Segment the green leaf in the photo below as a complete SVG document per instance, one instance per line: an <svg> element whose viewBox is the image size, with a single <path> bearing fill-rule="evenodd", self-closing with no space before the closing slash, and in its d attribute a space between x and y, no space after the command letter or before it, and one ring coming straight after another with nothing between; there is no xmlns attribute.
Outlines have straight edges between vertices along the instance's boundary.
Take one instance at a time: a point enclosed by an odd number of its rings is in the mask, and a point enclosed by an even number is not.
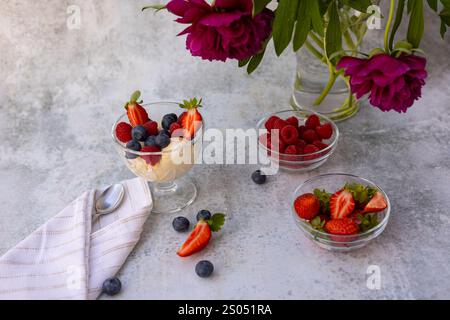
<svg viewBox="0 0 450 320"><path fill-rule="evenodd" d="M342 3L362 13L366 13L369 6L373 5L372 4L371 0L341 0Z"/></svg>
<svg viewBox="0 0 450 320"><path fill-rule="evenodd" d="M357 205L364 205L368 203L373 196L378 190L369 186L365 186L357 183L347 183L344 187L345 190L349 191L352 195Z"/></svg>
<svg viewBox="0 0 450 320"><path fill-rule="evenodd" d="M407 34L407 38L408 42L412 44L414 48L419 48L421 40L423 36L424 30L424 7L423 0L408 0L408 6L410 14L410 17Z"/></svg>
<svg viewBox="0 0 450 320"><path fill-rule="evenodd" d="M220 231L221 227L224 225L225 221L225 215L222 213L216 213L207 221L211 229L211 231L216 232Z"/></svg>
<svg viewBox="0 0 450 320"><path fill-rule="evenodd" d="M166 9L166 5L160 4L156 4L154 5L149 5L142 8L142 11L144 11L148 9L152 9L156 10L155 13L161 10Z"/></svg>
<svg viewBox="0 0 450 320"><path fill-rule="evenodd" d="M395 20L392 29L390 33L389 46L390 49L392 49L395 38L395 35L402 22L405 4L406 0L398 0L397 3L397 7Z"/></svg>
<svg viewBox="0 0 450 320"><path fill-rule="evenodd" d="M302 47L306 40L311 29L311 18L307 11L308 9L308 2L304 0L301 0L299 6L297 16L297 20L294 37L293 44L294 51L298 51Z"/></svg>
<svg viewBox="0 0 450 320"><path fill-rule="evenodd" d="M273 24L273 36L276 53L279 57L289 44L291 40L295 22L299 0L283 0L279 2L278 7L275 13L275 16Z"/></svg>
<svg viewBox="0 0 450 320"><path fill-rule="evenodd" d="M266 49L264 47L263 51L253 56L250 60L247 67L247 73L250 74L255 71L261 62L264 56L265 52Z"/></svg>
<svg viewBox="0 0 450 320"><path fill-rule="evenodd" d="M302 0L307 2L307 7L308 15L310 16L313 30L321 36L323 37L324 35L324 30L323 17L322 19L323 14L321 13L320 8L318 1L304 0Z"/></svg>
<svg viewBox="0 0 450 320"><path fill-rule="evenodd" d="M315 197L319 200L320 204L320 209L322 214L328 214L330 210L330 206L329 204L332 194L325 191L326 190L314 189L313 194L314 192Z"/></svg>
<svg viewBox="0 0 450 320"><path fill-rule="evenodd" d="M335 0L331 2L331 3L328 9L329 21L325 34L325 40L326 54L328 58L335 53L342 50L342 36L341 27L338 9L337 1ZM339 57L336 57L331 61L334 65L339 59Z"/></svg>
<svg viewBox="0 0 450 320"><path fill-rule="evenodd" d="M376 214L366 214L364 215L358 215L358 219L360 222L359 227L361 232L364 232L369 230L377 226L379 222Z"/></svg>
<svg viewBox="0 0 450 320"><path fill-rule="evenodd" d="M437 12L438 8L438 0L427 0L428 3L431 9Z"/></svg>
<svg viewBox="0 0 450 320"><path fill-rule="evenodd" d="M253 16L255 16L263 11L263 9L273 0L253 0Z"/></svg>
<svg viewBox="0 0 450 320"><path fill-rule="evenodd" d="M310 225L315 229L319 231L324 231L324 229L323 229L326 222L325 220L322 220L320 216L316 216L315 218L310 221Z"/></svg>
<svg viewBox="0 0 450 320"><path fill-rule="evenodd" d="M238 61L238 65L239 67L243 67L247 65L251 59L251 57L243 60Z"/></svg>

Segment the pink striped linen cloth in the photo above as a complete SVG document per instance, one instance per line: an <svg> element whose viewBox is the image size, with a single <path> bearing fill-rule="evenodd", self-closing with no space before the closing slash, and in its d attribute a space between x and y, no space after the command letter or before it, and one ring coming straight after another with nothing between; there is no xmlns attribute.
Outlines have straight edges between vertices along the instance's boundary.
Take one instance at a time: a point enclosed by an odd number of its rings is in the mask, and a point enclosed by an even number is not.
<svg viewBox="0 0 450 320"><path fill-rule="evenodd" d="M140 178L136 178L122 182L125 188L125 193L122 204L113 212L93 220L95 213L95 199L104 189L87 191L55 216L0 258L0 299L14 300L19 299L74 299L78 300L95 299L101 294L101 288L104 280L115 275L122 266L140 238L144 224L150 213L152 206L151 194L147 183Z"/></svg>

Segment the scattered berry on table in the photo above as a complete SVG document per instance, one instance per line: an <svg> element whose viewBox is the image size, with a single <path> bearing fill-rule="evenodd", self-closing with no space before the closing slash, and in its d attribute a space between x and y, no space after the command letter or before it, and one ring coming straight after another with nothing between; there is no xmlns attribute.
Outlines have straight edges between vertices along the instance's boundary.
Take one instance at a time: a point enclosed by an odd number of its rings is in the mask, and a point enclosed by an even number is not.
<svg viewBox="0 0 450 320"><path fill-rule="evenodd" d="M195 270L196 274L200 277L205 278L210 277L214 270L214 268L213 264L209 261L205 260L198 262L195 268Z"/></svg>
<svg viewBox="0 0 450 320"><path fill-rule="evenodd" d="M102 292L110 296L113 296L117 294L121 291L122 285L120 280L116 277L112 278L110 278L104 281L103 284L102 288Z"/></svg>
<svg viewBox="0 0 450 320"><path fill-rule="evenodd" d="M138 125L132 129L132 137L134 140L143 142L149 136L145 127L141 125Z"/></svg>
<svg viewBox="0 0 450 320"><path fill-rule="evenodd" d="M176 232L184 232L188 230L189 228L190 223L188 219L184 217L178 217L173 220L172 225Z"/></svg>
<svg viewBox="0 0 450 320"><path fill-rule="evenodd" d="M129 124L124 122L120 122L116 127L116 136L118 140L124 143L126 143L131 140L132 140L132 134L131 136L132 126Z"/></svg>
<svg viewBox="0 0 450 320"><path fill-rule="evenodd" d="M210 211L206 210L200 210L197 214L196 218L197 220L198 221L203 220L207 220L211 219L212 215Z"/></svg>
<svg viewBox="0 0 450 320"><path fill-rule="evenodd" d="M251 177L254 183L259 184L257 185L261 185L265 183L266 183L267 177L265 174L263 174L261 170L256 170L252 175Z"/></svg>
<svg viewBox="0 0 450 320"><path fill-rule="evenodd" d="M132 140L126 144L126 148L135 151L141 151L141 145L139 142ZM126 158L130 159L134 159L140 156L137 155L129 152L128 152L126 154Z"/></svg>

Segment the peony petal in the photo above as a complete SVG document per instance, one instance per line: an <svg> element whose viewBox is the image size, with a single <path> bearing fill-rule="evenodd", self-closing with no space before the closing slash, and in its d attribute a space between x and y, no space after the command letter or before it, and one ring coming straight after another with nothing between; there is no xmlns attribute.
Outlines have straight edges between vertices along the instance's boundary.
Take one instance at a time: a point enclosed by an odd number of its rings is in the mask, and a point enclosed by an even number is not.
<svg viewBox="0 0 450 320"><path fill-rule="evenodd" d="M188 2L184 0L171 0L166 6L167 10L172 13L179 16L183 16L186 10L190 8L189 2Z"/></svg>
<svg viewBox="0 0 450 320"><path fill-rule="evenodd" d="M205 16L199 20L199 23L206 26L213 27L229 26L232 23L240 19L245 13L240 12L238 11L234 11L234 12L212 13Z"/></svg>
<svg viewBox="0 0 450 320"><path fill-rule="evenodd" d="M409 71L408 65L393 57L389 55L385 54L377 54L367 61L366 68L360 71L359 76L369 76L372 72L376 70L381 72L387 76L396 78L400 76Z"/></svg>
<svg viewBox="0 0 450 320"><path fill-rule="evenodd" d="M214 4L214 7L224 9L231 9L235 10L237 9L243 12L250 13L252 13L253 7L253 1L251 0L216 0Z"/></svg>

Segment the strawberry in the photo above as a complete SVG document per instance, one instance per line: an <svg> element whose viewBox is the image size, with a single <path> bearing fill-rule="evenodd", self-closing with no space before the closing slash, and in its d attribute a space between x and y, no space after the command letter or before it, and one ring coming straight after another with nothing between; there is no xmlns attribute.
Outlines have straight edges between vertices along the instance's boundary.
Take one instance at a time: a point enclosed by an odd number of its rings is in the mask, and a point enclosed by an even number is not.
<svg viewBox="0 0 450 320"><path fill-rule="evenodd" d="M178 124L179 124L181 125L185 116L187 115L187 112L183 112L178 118L178 122L177 120Z"/></svg>
<svg viewBox="0 0 450 320"><path fill-rule="evenodd" d="M218 232L221 228L225 220L225 216L222 214L214 214L208 221L201 219L197 224L195 228L181 247L176 253L181 257L186 257L200 251L205 248L208 244L211 238L212 232Z"/></svg>
<svg viewBox="0 0 450 320"><path fill-rule="evenodd" d="M265 126L265 128L269 131L273 129L274 129L274 125L275 121L280 119L280 118L276 116L272 116L266 121Z"/></svg>
<svg viewBox="0 0 450 320"><path fill-rule="evenodd" d="M281 129L280 134L281 139L287 144L293 144L298 138L298 132L296 127L291 125L287 125Z"/></svg>
<svg viewBox="0 0 450 320"><path fill-rule="evenodd" d="M317 216L319 212L320 208L320 203L318 199L312 193L308 193L300 196L295 200L294 204L294 208L297 214L301 219L310 220L311 220Z"/></svg>
<svg viewBox="0 0 450 320"><path fill-rule="evenodd" d="M118 140L124 143L126 143L132 140L131 129L132 131L132 126L129 124L124 122L120 122L116 127L116 136Z"/></svg>
<svg viewBox="0 0 450 320"><path fill-rule="evenodd" d="M130 99L130 101L125 104L125 109L127 110L127 114L131 125L135 127L139 125L143 125L149 121L149 117L146 111L140 104L143 101L137 102L140 97L141 93L140 91L135 91L137 92L134 92Z"/></svg>
<svg viewBox="0 0 450 320"><path fill-rule="evenodd" d="M286 121L287 123L294 126L294 127L298 127L299 125L299 121L297 117L293 116L286 119Z"/></svg>
<svg viewBox="0 0 450 320"><path fill-rule="evenodd" d="M150 120L143 125L145 129L146 129L149 136L153 136L158 134L158 123L156 121L152 121Z"/></svg>
<svg viewBox="0 0 450 320"><path fill-rule="evenodd" d="M355 202L352 195L348 190L342 189L331 196L330 201L330 207L331 215L332 219L340 219L344 218L348 216L352 213L355 208Z"/></svg>
<svg viewBox="0 0 450 320"><path fill-rule="evenodd" d="M311 129L307 129L303 134L303 140L304 140L309 143L313 143L314 141L318 141L319 139L319 138L315 131Z"/></svg>
<svg viewBox="0 0 450 320"><path fill-rule="evenodd" d="M309 129L314 129L318 126L320 126L320 119L317 115L313 114L306 119L305 126Z"/></svg>
<svg viewBox="0 0 450 320"><path fill-rule="evenodd" d="M184 135L186 139L190 140L194 138L195 134L202 126L202 120L203 120L202 116L197 109L201 106L202 99L198 100L195 98L188 101L184 100L182 104L178 105L182 108L187 109L187 112L185 116L184 115L181 122L181 126L184 130Z"/></svg>
<svg viewBox="0 0 450 320"><path fill-rule="evenodd" d="M357 224L352 220L348 218L345 218L341 219L333 219L329 221L325 224L325 229L328 233L336 235L351 235L356 234L359 232L359 228Z"/></svg>
<svg viewBox="0 0 450 320"><path fill-rule="evenodd" d="M323 139L330 139L333 133L333 129L331 124L330 123L326 123L315 128L316 133Z"/></svg>
<svg viewBox="0 0 450 320"><path fill-rule="evenodd" d="M160 154L157 154L153 155L144 155L141 157L145 160L147 164L149 164L153 166L157 164L160 160L161 159L161 155ZM161 152L161 149L159 147L155 146L144 146L140 151L140 152L147 153L157 153Z"/></svg>
<svg viewBox="0 0 450 320"><path fill-rule="evenodd" d="M378 191L377 191L366 206L365 205L364 211L365 213L374 212L378 212L382 211L387 208L387 204L385 199L382 194Z"/></svg>

